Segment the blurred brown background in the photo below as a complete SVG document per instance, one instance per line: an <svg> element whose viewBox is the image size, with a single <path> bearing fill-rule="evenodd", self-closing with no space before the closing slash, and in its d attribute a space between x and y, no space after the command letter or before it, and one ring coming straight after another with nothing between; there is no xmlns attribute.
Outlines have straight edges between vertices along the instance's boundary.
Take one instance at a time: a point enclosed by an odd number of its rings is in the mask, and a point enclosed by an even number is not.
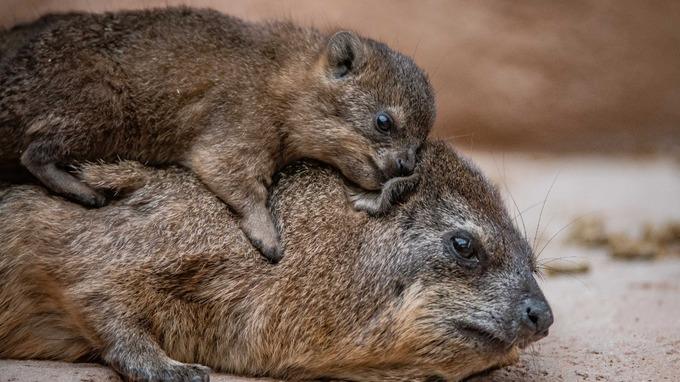
<svg viewBox="0 0 680 382"><path fill-rule="evenodd" d="M644 227L664 227L680 221L680 0L545 0L468 1L248 0L0 0L0 28L32 20L47 12L75 10L99 11L184 4L214 8L248 19L289 18L307 26L351 28L385 42L410 55L427 70L437 91L439 113L435 135L448 138L467 152L501 190L510 209L517 210L522 229L539 254L539 263L545 266L561 263L566 274L547 277L539 281L557 317L550 336L525 350L519 365L495 372L481 381L511 382L680 380L679 371L667 365L680 365L680 330L676 320L680 313L680 252L661 256L659 251L644 261L625 262L615 258L607 248L588 248L568 240L571 224L583 218L600 218L615 243L639 243ZM101 378L116 378L110 370L90 366L0 361L0 382L36 380L25 367L32 367L35 375L74 380L83 367L103 373ZM223 376L218 381L246 381ZM570 269L586 269L571 275Z"/></svg>
<svg viewBox="0 0 680 382"><path fill-rule="evenodd" d="M136 0L105 1L89 0L1 0L0 25L5 27L32 20L47 12L77 10L98 11L184 4L218 9L247 19L290 18L304 25L348 27L383 41L415 58L429 73L437 91L439 112L435 135L452 139L454 143L478 149L502 146L506 150L639 152L680 151L680 2L671 0L647 1L626 0L524 1L376 1L254 0Z"/></svg>

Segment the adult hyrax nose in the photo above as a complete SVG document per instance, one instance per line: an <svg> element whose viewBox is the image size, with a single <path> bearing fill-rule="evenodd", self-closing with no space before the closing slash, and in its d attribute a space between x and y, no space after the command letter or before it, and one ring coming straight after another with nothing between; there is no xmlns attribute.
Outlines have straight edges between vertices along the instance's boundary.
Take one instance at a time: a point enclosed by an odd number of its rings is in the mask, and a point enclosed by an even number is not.
<svg viewBox="0 0 680 382"><path fill-rule="evenodd" d="M553 322L553 315L551 309L545 299L541 297L526 297L520 305L521 323L525 332L531 337L537 335L544 336L548 334L548 330Z"/></svg>

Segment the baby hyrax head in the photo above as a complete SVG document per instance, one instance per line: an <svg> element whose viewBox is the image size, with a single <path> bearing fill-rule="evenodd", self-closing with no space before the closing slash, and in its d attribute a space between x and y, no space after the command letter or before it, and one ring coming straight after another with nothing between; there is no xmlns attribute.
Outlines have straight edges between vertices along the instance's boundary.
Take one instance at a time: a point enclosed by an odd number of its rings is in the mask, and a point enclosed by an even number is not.
<svg viewBox="0 0 680 382"><path fill-rule="evenodd" d="M407 287L418 285L413 304L421 307L415 315L409 314L415 324L414 332L428 338L407 342L428 344L428 348L414 350L429 355L423 362L434 362L432 369L447 379L456 379L460 377L456 368L462 364L478 371L504 363L520 348L547 335L553 320L552 312L535 279L536 265L532 250L509 216L497 191L469 162L455 154L443 144L428 144L423 149L421 162L417 171L422 175L420 184L412 196L391 215L395 229L383 228L371 234L378 242L365 250L377 252L380 257L403 259L397 264L392 264L390 271L380 270L385 274L402 277L401 284ZM408 237L408 244L398 250L403 256L383 252L394 243L402 242Z"/></svg>
<svg viewBox="0 0 680 382"><path fill-rule="evenodd" d="M306 74L304 99L297 103L297 108L305 108L295 114L306 116L298 121L302 129L314 137L305 156L326 162L336 167L349 179L363 188L370 190L379 189L385 181L395 177L408 175L414 170L418 151L432 127L435 116L435 107L433 90L424 72L408 57L392 50L384 44L357 36L354 32L341 31L330 36L322 45L310 70Z"/></svg>

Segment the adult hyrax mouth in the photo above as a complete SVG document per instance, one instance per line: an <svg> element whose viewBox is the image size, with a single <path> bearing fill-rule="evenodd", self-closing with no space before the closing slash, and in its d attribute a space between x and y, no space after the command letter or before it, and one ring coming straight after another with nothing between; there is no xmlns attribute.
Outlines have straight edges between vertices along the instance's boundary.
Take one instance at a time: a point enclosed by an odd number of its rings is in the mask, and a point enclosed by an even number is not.
<svg viewBox="0 0 680 382"><path fill-rule="evenodd" d="M499 331L492 328L488 328L481 325L466 323L458 326L458 331L467 339L472 341L476 344L493 351L498 351L505 352L509 350L514 346L518 346L518 339L516 335L511 337Z"/></svg>
<svg viewBox="0 0 680 382"><path fill-rule="evenodd" d="M526 348L527 346L544 338L550 333L548 329L541 332L526 336L519 332L510 335L500 330L493 328L488 328L482 325L471 323L466 323L458 326L459 332L467 339L482 347L491 351L495 351L506 352L515 347L522 349Z"/></svg>

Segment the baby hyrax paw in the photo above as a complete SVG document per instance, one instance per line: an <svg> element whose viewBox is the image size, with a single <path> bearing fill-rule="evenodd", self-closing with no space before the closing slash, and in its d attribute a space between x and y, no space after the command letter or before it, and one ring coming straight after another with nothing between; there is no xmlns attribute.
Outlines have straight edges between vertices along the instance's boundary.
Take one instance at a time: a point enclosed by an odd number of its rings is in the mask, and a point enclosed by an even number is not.
<svg viewBox="0 0 680 382"><path fill-rule="evenodd" d="M281 260L283 253L277 231L270 214L267 210L261 212L248 214L242 217L241 226L242 229L254 247L270 262L276 264Z"/></svg>
<svg viewBox="0 0 680 382"><path fill-rule="evenodd" d="M420 175L416 172L408 176L393 178L389 180L385 183L380 191L376 192L369 192L356 188L348 190L348 196L350 201L355 209L361 211L365 211L370 215L375 216L384 214L388 211L396 204L402 201L411 193L415 190L420 180Z"/></svg>

